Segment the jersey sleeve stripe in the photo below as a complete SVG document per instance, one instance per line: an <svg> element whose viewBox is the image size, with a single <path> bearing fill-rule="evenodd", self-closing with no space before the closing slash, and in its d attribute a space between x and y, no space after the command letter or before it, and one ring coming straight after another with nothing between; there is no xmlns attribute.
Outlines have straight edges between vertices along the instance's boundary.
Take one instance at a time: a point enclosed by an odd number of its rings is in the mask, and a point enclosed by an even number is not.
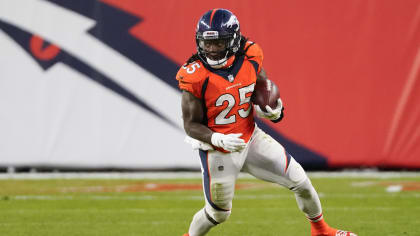
<svg viewBox="0 0 420 236"><path fill-rule="evenodd" d="M259 63L253 60L249 60L249 63L250 61L253 66L256 74L257 76L258 74L260 65L259 67Z"/></svg>

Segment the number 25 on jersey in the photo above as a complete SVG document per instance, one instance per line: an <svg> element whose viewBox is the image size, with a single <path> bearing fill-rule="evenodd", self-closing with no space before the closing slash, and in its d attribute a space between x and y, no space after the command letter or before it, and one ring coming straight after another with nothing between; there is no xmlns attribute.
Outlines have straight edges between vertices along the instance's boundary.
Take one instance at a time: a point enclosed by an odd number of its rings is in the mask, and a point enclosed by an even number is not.
<svg viewBox="0 0 420 236"><path fill-rule="evenodd" d="M215 107L222 106L226 100L228 103L227 107L218 114L215 119L215 125L222 125L234 123L236 122L236 114L233 114L228 117L227 116L231 110L235 107L236 103L235 97L231 94L227 93L220 96L216 101ZM250 103L251 103L251 96L247 96L245 95L250 94L254 91L255 83L238 89L239 93L239 102L238 106L248 103L250 104L247 110L242 108L237 110L240 117L245 118L249 116L252 107Z"/></svg>

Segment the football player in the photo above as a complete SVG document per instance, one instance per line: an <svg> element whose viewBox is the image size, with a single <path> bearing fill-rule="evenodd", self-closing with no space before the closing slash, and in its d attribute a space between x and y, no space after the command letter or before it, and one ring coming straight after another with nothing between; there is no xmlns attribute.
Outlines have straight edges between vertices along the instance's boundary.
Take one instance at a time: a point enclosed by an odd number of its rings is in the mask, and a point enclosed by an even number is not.
<svg viewBox="0 0 420 236"><path fill-rule="evenodd" d="M205 206L194 215L188 231L184 236L199 236L204 235L213 227L227 220L230 216L236 180L240 171L246 172L260 179L276 183L289 189L294 192L299 209L305 214L311 224L311 236L349 236L353 233L332 228L324 221L319 197L303 169L285 149L282 145L258 128L254 122L253 108L260 117L269 119L274 122L279 122L283 116L283 110L282 101L278 99L277 107L263 112L258 105L254 109L251 99L256 80L266 80L267 76L262 66L263 58L263 52L259 45L248 40L240 32L239 21L233 13L225 9L214 9L207 12L199 19L196 30L196 38L197 52L180 69L176 76L182 93L182 108L184 127L187 134L187 141L199 150L202 171L203 189L205 197Z"/></svg>

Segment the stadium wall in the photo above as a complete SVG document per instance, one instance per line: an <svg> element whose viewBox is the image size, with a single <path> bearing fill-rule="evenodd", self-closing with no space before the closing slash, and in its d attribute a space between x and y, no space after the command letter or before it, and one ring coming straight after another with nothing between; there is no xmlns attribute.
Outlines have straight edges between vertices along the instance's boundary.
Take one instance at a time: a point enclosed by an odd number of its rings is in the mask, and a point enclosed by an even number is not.
<svg viewBox="0 0 420 236"><path fill-rule="evenodd" d="M296 159L308 169L321 169L367 167L419 169L420 162L420 0L396 1L392 0L314 1L307 0L251 1L214 1L208 2L162 0L148 1L122 0L2 0L0 7L0 166L44 166L68 168L127 168L132 169L199 168L198 154L185 144L180 107L181 95L174 77L179 67L195 51L194 30L198 19L208 8L230 8L239 18L242 33L262 46L265 55L264 66L270 78L278 84L285 107L285 118L279 125L259 120L258 125L282 143Z"/></svg>

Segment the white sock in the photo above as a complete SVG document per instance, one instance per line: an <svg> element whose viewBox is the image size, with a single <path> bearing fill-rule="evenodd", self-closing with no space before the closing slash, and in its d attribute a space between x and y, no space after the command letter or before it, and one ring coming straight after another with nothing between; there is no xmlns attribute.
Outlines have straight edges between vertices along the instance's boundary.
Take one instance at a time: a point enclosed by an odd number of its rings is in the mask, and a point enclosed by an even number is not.
<svg viewBox="0 0 420 236"><path fill-rule="evenodd" d="M312 185L309 179L307 178L303 183L296 187L291 190L295 193L295 196L298 206L301 211L305 213L305 214L308 219L319 218L320 215L322 215L322 209L320 201L318 195L316 191ZM316 219L319 220L321 219Z"/></svg>
<svg viewBox="0 0 420 236"><path fill-rule="evenodd" d="M189 231L189 235L192 236L201 236L206 234L211 228L215 226L212 222L210 222L206 216L204 209L205 208L203 208L195 214L192 221L190 225Z"/></svg>

